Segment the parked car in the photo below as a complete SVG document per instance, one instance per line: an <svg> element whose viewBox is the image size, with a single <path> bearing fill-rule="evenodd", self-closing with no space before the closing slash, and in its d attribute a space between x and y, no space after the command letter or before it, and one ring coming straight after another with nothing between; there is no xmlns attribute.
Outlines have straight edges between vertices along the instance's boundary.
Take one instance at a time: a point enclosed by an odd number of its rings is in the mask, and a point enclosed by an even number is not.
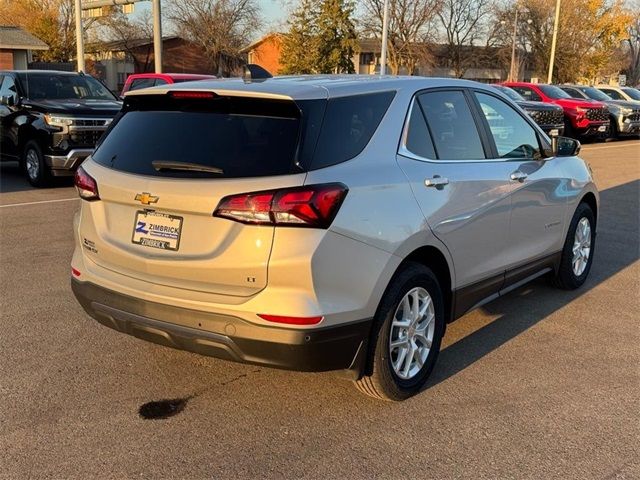
<svg viewBox="0 0 640 480"><path fill-rule="evenodd" d="M592 86L575 85L563 85L559 87L574 98L590 100L602 102L608 107L610 115L610 136L613 138L623 135L636 135L640 134L640 103L621 100L614 100L603 92Z"/></svg>
<svg viewBox="0 0 640 480"><path fill-rule="evenodd" d="M555 136L560 136L564 135L564 112L563 108L555 104L536 101L528 101L512 88L501 85L491 85L506 95L525 111L548 135Z"/></svg>
<svg viewBox="0 0 640 480"><path fill-rule="evenodd" d="M629 87L624 87L605 85L597 85L596 88L615 100L631 101L635 103L640 103L640 98L637 97L640 95L636 89Z"/></svg>
<svg viewBox="0 0 640 480"><path fill-rule="evenodd" d="M399 401L419 392L433 369L447 323L541 275L549 274L557 286L573 290L585 282L593 259L599 196L588 167L578 156L580 142L565 137L550 139L521 109L491 87L463 80L412 77L386 78L350 75L274 78L256 82L238 80L167 86L127 94L123 111L91 157L77 170L76 184L82 203L74 222L76 245L71 266L72 290L88 314L110 328L160 344L235 361L303 371L338 370L349 376L365 394ZM508 135L493 134L487 116L512 127Z"/></svg>
<svg viewBox="0 0 640 480"><path fill-rule="evenodd" d="M19 161L29 182L38 188L47 185L52 176L72 175L77 167L93 150L99 139L121 107L121 102L101 83L89 75L69 72L28 70L22 71L6 71L0 71L0 136L1 140L0 157L3 161Z"/></svg>
<svg viewBox="0 0 640 480"><path fill-rule="evenodd" d="M609 111L604 103L575 99L558 87L551 85L520 82L508 82L503 84L515 90L527 100L532 101L540 101L557 104L563 108L565 115L565 134L573 138L586 137L592 137L607 138L609 128Z"/></svg>
<svg viewBox="0 0 640 480"><path fill-rule="evenodd" d="M121 99L126 92L139 89L170 84L209 79L215 79L216 77L212 75L189 74L179 73L145 73L141 74L133 74L128 76L121 92Z"/></svg>

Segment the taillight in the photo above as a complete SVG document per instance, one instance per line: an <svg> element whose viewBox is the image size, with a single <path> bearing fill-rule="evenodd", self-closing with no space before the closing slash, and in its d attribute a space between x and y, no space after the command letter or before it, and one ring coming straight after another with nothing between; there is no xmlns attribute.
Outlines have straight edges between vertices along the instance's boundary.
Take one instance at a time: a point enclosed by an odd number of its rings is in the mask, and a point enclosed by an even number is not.
<svg viewBox="0 0 640 480"><path fill-rule="evenodd" d="M329 228L349 190L344 184L334 183L248 193L229 196L222 199L213 214L215 216L249 224L283 226L294 226L318 228Z"/></svg>
<svg viewBox="0 0 640 480"><path fill-rule="evenodd" d="M99 200L99 197L97 183L94 178L89 175L81 166L75 171L75 185L81 198L90 201Z"/></svg>

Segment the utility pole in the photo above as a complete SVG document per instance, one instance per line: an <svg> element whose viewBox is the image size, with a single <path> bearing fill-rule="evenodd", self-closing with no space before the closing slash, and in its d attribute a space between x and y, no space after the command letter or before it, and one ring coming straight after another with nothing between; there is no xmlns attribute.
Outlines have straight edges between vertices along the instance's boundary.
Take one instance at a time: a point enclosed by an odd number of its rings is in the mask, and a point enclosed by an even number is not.
<svg viewBox="0 0 640 480"><path fill-rule="evenodd" d="M388 29L389 17L388 19L389 11L389 0L385 0L383 10L383 26L382 35L381 56L380 60L381 64L380 71L380 75L385 75L386 71L387 50L388 36Z"/></svg>
<svg viewBox="0 0 640 480"><path fill-rule="evenodd" d="M162 37L161 14L161 0L153 0L152 6L153 14L154 47L154 55L155 73L162 73Z"/></svg>
<svg viewBox="0 0 640 480"><path fill-rule="evenodd" d="M511 64L510 66L509 81L517 81L517 78L514 79L514 71L516 52L517 31L518 23L518 9L516 6L515 12L514 25L512 43Z"/></svg>
<svg viewBox="0 0 640 480"><path fill-rule="evenodd" d="M82 25L82 13L81 0L75 0L75 12L76 36L77 58L77 71L85 71L84 50L83 30Z"/></svg>
<svg viewBox="0 0 640 480"><path fill-rule="evenodd" d="M550 60L548 72L547 83L551 83L553 74L555 55L557 36L559 25L559 19L561 0L557 0L556 3L555 16L553 33L551 49Z"/></svg>

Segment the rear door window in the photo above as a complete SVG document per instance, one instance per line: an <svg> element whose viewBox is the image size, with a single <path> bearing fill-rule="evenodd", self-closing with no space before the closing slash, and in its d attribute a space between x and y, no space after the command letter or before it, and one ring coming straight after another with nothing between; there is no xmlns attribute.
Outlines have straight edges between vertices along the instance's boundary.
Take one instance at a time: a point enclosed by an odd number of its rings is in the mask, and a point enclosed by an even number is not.
<svg viewBox="0 0 640 480"><path fill-rule="evenodd" d="M232 178L289 174L302 171L296 161L296 153L299 141L301 111L294 102L235 97L217 97L210 99L173 100L166 95L130 97L125 104L125 110L118 118L93 155L94 160L103 165L119 170L142 175L193 178ZM169 163L193 164L219 169L219 173L170 169L159 169L158 165Z"/></svg>
<svg viewBox="0 0 640 480"><path fill-rule="evenodd" d="M462 91L436 91L422 94L417 98L428 124L438 159L450 161L486 159L482 143L472 112Z"/></svg>
<svg viewBox="0 0 640 480"><path fill-rule="evenodd" d="M414 101L411 111L405 146L407 150L423 158L430 159L436 159L437 157L429 130L422 110L418 101Z"/></svg>

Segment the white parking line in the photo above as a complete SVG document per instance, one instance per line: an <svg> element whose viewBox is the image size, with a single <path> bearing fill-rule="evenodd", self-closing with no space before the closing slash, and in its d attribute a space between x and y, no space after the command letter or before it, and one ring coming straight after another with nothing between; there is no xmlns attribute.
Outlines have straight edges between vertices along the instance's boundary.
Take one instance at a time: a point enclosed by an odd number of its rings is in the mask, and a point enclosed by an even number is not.
<svg viewBox="0 0 640 480"><path fill-rule="evenodd" d="M0 205L0 208L6 208L11 207L31 205L40 204L55 203L62 202L66 202L70 201L79 200L78 196L75 198L57 199L53 200L49 200L29 202L17 203L12 204Z"/></svg>
<svg viewBox="0 0 640 480"><path fill-rule="evenodd" d="M582 150L589 151L593 150L606 149L614 148L618 147L634 147L638 148L640 147L640 143L635 142L633 143L607 144L607 145L596 146L584 145L582 146Z"/></svg>

